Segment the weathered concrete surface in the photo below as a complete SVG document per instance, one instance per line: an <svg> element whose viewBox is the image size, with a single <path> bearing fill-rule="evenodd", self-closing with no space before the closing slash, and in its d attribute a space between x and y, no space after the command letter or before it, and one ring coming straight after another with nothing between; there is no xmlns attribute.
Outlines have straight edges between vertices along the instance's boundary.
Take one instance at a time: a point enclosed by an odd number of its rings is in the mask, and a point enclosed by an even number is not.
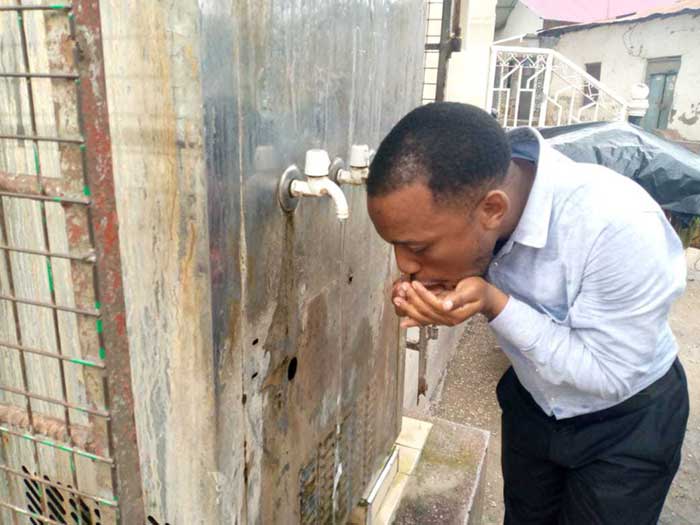
<svg viewBox="0 0 700 525"><path fill-rule="evenodd" d="M486 469L489 432L437 418L432 420L433 426L423 450L422 455L414 474L408 481L401 504L396 514L394 523L402 525L425 525L476 524L480 523L483 497L482 487Z"/></svg>
<svg viewBox="0 0 700 525"><path fill-rule="evenodd" d="M374 471L380 467L399 431L403 369L397 322L386 299L396 272L388 246L375 234L366 213L364 187L344 187L353 219L339 225L328 199L305 199L294 214L284 214L277 201L277 182L285 166L301 163L307 148L320 147L345 158L352 142L376 145L394 123L418 103L422 67L422 0L366 2L212 0L133 3L102 0L107 80L127 312L143 484L148 514L161 524L342 522Z"/></svg>

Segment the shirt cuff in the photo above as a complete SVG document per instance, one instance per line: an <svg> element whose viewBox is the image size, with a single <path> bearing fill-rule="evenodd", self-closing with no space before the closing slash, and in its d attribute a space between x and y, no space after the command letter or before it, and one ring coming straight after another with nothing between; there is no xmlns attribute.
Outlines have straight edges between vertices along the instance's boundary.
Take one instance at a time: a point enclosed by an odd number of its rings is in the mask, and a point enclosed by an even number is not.
<svg viewBox="0 0 700 525"><path fill-rule="evenodd" d="M538 343L547 324L551 321L549 317L537 311L525 303L516 299L511 296L502 312L492 320L489 324L494 331L521 351L527 351L532 349Z"/></svg>

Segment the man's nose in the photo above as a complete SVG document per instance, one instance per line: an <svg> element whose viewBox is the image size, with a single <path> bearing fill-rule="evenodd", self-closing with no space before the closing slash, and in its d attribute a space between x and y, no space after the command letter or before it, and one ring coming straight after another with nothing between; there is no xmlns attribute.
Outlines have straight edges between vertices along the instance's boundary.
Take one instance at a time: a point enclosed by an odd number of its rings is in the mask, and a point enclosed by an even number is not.
<svg viewBox="0 0 700 525"><path fill-rule="evenodd" d="M408 275L415 274L419 272L421 268L420 264L409 250L400 246L395 246L394 249L397 265L401 273Z"/></svg>

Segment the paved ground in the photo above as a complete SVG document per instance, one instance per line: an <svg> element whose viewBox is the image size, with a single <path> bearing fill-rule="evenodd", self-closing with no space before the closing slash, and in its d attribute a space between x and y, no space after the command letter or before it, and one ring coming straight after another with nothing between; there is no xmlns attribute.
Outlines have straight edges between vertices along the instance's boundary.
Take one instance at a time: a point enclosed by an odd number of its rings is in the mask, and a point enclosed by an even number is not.
<svg viewBox="0 0 700 525"><path fill-rule="evenodd" d="M493 434L489 453L483 524L488 525L502 524L503 519L502 494L502 479L500 473L500 413L495 394L496 383L508 364L484 320L478 319L470 324L448 369L440 400L433 407L431 412L440 417L489 430ZM680 355L688 377L691 403L691 413L684 447L681 467L672 487L660 521L661 525L677 525L700 524L700 402L694 401L700 399L700 271L696 271L691 263L687 291L675 305L672 312L671 323L680 345Z"/></svg>

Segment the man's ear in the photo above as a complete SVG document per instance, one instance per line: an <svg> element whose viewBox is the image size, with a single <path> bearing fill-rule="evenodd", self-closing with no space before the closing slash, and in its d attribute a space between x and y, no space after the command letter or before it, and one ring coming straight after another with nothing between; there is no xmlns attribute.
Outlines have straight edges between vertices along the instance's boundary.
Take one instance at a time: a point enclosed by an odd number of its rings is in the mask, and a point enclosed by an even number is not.
<svg viewBox="0 0 700 525"><path fill-rule="evenodd" d="M484 229L489 230L493 230L499 228L510 207L511 203L509 197L504 191L496 189L488 192L481 200L477 206L476 213L479 221Z"/></svg>

